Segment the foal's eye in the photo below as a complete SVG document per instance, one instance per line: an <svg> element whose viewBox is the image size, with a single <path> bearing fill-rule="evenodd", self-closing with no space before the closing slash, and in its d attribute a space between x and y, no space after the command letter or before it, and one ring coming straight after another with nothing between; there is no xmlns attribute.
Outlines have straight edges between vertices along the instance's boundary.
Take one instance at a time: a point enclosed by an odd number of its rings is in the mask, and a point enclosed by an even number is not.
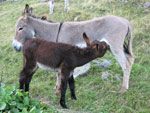
<svg viewBox="0 0 150 113"><path fill-rule="evenodd" d="M17 29L20 31L24 29L22 28Z"/></svg>

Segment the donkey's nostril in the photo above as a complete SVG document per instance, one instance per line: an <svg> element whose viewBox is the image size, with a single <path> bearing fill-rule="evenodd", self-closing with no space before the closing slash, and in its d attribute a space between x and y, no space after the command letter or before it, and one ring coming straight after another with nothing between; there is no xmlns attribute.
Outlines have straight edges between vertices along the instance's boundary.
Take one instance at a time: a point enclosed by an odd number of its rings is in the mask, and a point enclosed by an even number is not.
<svg viewBox="0 0 150 113"><path fill-rule="evenodd" d="M23 45L21 45L23 44L14 39L12 44L14 49L17 51L21 51Z"/></svg>

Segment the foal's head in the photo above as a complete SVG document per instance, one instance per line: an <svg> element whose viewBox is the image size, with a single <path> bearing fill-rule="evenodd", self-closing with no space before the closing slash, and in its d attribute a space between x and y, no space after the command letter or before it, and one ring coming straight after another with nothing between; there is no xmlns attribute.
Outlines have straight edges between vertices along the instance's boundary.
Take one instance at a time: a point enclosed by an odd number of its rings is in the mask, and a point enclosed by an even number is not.
<svg viewBox="0 0 150 113"><path fill-rule="evenodd" d="M101 42L97 40L95 40L91 42L90 41L86 34L87 33L83 33L83 38L85 41L88 47L92 47L94 51L96 56L99 57L105 56L104 55L106 52L108 48L108 47L107 43L103 41Z"/></svg>

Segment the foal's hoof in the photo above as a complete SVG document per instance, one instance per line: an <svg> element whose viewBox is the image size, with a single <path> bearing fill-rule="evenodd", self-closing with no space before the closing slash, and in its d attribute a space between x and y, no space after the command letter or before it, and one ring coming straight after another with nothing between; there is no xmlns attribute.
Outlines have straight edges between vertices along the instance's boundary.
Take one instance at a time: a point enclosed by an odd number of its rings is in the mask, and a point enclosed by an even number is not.
<svg viewBox="0 0 150 113"><path fill-rule="evenodd" d="M68 108L65 103L66 102L61 102L60 100L60 106L61 104L62 108L67 109L68 109Z"/></svg>
<svg viewBox="0 0 150 113"><path fill-rule="evenodd" d="M74 102L75 101L77 100L76 96L71 96L71 98Z"/></svg>

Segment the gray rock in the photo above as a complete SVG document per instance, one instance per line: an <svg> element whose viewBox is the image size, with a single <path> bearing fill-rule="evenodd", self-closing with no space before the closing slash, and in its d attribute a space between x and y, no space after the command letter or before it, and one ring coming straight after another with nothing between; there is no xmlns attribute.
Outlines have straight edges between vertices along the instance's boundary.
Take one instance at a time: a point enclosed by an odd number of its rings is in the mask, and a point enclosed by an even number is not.
<svg viewBox="0 0 150 113"><path fill-rule="evenodd" d="M3 0L0 0L0 2L3 2Z"/></svg>
<svg viewBox="0 0 150 113"><path fill-rule="evenodd" d="M149 9L146 9L142 12L145 13L149 13L150 12Z"/></svg>
<svg viewBox="0 0 150 113"><path fill-rule="evenodd" d="M87 73L89 70L91 66L90 63L88 63L84 65L79 67L75 68L73 74L74 78L79 77L77 76L81 76Z"/></svg>
<svg viewBox="0 0 150 113"><path fill-rule="evenodd" d="M149 8L150 6L150 2L145 2L144 4L144 8Z"/></svg>
<svg viewBox="0 0 150 113"><path fill-rule="evenodd" d="M91 62L98 64L100 64L100 62L96 60L94 60Z"/></svg>
<svg viewBox="0 0 150 113"><path fill-rule="evenodd" d="M90 9L92 10L94 7L95 6L91 6Z"/></svg>
<svg viewBox="0 0 150 113"><path fill-rule="evenodd" d="M110 75L108 72L103 72L101 78L104 79L108 78Z"/></svg>
<svg viewBox="0 0 150 113"><path fill-rule="evenodd" d="M9 2L13 2L15 0L6 0Z"/></svg>
<svg viewBox="0 0 150 113"><path fill-rule="evenodd" d="M119 76L117 75L115 75L115 77L119 82L121 80Z"/></svg>
<svg viewBox="0 0 150 113"><path fill-rule="evenodd" d="M119 0L122 2L128 2L128 0Z"/></svg>
<svg viewBox="0 0 150 113"><path fill-rule="evenodd" d="M104 59L103 61L102 59L102 64L101 62L99 66L104 68L108 68L111 64L112 65L111 61Z"/></svg>
<svg viewBox="0 0 150 113"><path fill-rule="evenodd" d="M47 2L47 0L40 0L40 2Z"/></svg>
<svg viewBox="0 0 150 113"><path fill-rule="evenodd" d="M77 15L74 19L74 21L78 21L78 19L80 16L81 15Z"/></svg>

